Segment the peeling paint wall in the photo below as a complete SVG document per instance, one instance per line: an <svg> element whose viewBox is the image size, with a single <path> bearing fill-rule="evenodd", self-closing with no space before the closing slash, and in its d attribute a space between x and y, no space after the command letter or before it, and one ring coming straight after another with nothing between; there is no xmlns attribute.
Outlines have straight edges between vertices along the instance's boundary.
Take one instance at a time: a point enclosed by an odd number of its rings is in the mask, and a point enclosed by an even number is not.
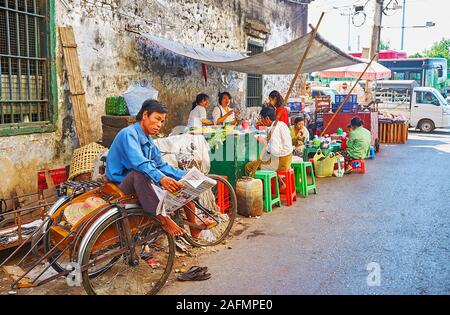
<svg viewBox="0 0 450 315"><path fill-rule="evenodd" d="M101 125L100 118L104 113L104 101L107 96L123 94L131 80L146 78L159 92L159 99L168 105L170 112L165 128L166 132L176 125L185 124L195 95L203 91L211 96L211 108L217 104L217 92L227 90L232 94L236 103L245 105L245 74L227 71L208 66L208 87L204 83L201 64L165 51L125 29L134 28L177 41L210 49L246 51L249 36L245 29L245 22L248 18L261 22L270 32L263 41L266 50L283 44L303 34L306 30L306 7L283 0L205 0L201 1L187 0L76 0L63 2L56 0L56 26L71 25L74 29L86 95L92 139L101 139ZM62 59L58 37L57 50L58 112L57 131L52 133L5 137L0 137L0 169L3 173L0 179L0 197L8 195L18 185L26 191L36 190L36 174L39 169L61 167L69 164L73 148L77 147L73 118L67 96ZM273 89L286 91L290 80L290 76L264 76L264 98Z"/></svg>

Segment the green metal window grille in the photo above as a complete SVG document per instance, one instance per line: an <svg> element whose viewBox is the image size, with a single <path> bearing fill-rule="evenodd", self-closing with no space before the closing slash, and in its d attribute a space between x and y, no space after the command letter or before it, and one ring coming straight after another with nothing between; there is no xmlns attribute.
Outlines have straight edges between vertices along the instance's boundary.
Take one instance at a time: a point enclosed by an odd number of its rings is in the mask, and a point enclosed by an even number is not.
<svg viewBox="0 0 450 315"><path fill-rule="evenodd" d="M37 0L0 0L0 125L0 129L30 126L38 124L52 123L54 107L50 101L52 93L50 89L51 85L51 44L49 22L53 22L53 16L50 20L50 13L53 9L53 1Z"/></svg>
<svg viewBox="0 0 450 315"><path fill-rule="evenodd" d="M256 74L248 74L247 77L247 107L262 106L262 100L263 80L262 75ZM258 54L264 51L262 46L261 46L250 43L248 43L248 47L247 52L248 50L250 56Z"/></svg>

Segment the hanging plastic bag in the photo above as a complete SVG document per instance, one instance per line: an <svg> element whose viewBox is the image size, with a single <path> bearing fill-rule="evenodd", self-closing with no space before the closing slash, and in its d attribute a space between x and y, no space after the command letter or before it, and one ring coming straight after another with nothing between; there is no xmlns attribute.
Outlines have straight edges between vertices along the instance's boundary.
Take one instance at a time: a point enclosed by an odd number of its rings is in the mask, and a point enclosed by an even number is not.
<svg viewBox="0 0 450 315"><path fill-rule="evenodd" d="M336 163L336 158L335 154L332 152L323 158L318 159L316 164L315 167L315 173L316 177L329 177L333 175L334 167L335 161Z"/></svg>
<svg viewBox="0 0 450 315"><path fill-rule="evenodd" d="M141 80L139 81L132 81L129 87L126 92L124 92L123 96L126 102L130 116L136 116L141 108L144 101L148 99L157 99L158 95L158 91L151 86L148 80Z"/></svg>

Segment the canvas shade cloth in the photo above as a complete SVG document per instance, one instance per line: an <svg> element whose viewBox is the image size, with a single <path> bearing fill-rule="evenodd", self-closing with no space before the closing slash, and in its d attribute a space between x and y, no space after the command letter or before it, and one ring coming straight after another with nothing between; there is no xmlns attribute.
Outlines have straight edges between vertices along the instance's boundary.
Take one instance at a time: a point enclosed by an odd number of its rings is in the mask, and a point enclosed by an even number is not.
<svg viewBox="0 0 450 315"><path fill-rule="evenodd" d="M283 75L294 74L298 66L300 60L308 44L310 37L310 33L281 46L253 56L248 57L244 54L234 51L222 51L199 48L162 38L146 33L138 33L142 36L148 39L160 47L171 51L176 54L191 58L202 63L220 68L244 73L274 75ZM340 67L360 63L360 60L347 54L317 34L307 57L303 65L302 72L305 73L327 69L333 67Z"/></svg>
<svg viewBox="0 0 450 315"><path fill-rule="evenodd" d="M364 70L367 65L368 61L365 62L347 66L334 68L329 69L320 71L313 74L315 76L319 76L323 78L358 78ZM361 79L366 80L376 80L385 78L389 78L391 75L391 71L387 68L380 64L376 62L372 62L366 72Z"/></svg>

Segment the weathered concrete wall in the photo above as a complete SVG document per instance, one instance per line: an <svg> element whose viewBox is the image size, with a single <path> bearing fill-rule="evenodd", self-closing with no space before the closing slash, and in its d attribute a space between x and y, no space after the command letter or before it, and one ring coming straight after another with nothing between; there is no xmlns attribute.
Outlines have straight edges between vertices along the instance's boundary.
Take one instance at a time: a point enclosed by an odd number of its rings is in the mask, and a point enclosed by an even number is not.
<svg viewBox="0 0 450 315"><path fill-rule="evenodd" d="M204 85L201 64L162 50L125 29L137 27L152 34L196 46L224 50L236 50L245 51L249 37L245 28L246 19L257 20L271 32L263 40L266 50L281 45L301 35L306 29L306 15L303 7L283 0L205 0L201 1L187 0L116 0L88 1L74 0L68 2L68 8L60 1L56 1L56 26L69 25L73 26L78 46L78 52L86 93L91 131L94 140L101 139L101 125L100 118L104 113L104 101L106 96L123 94L132 79L147 78L159 92L159 99L168 105L170 112L165 131L174 126L186 123L192 101L197 93L204 92L211 96L211 109L217 102L217 92L227 90L234 96L236 103L245 105L245 74L226 71L208 66L208 87ZM61 52L58 41L57 49L58 95L59 103L57 131L53 133L0 138L0 168L7 176L1 176L0 196L7 194L17 186L22 186L26 192L36 188L36 171L42 168L60 167L69 163L71 154L77 143L74 132L74 125L67 100ZM289 83L289 77L264 76L264 97L273 89L285 91Z"/></svg>

